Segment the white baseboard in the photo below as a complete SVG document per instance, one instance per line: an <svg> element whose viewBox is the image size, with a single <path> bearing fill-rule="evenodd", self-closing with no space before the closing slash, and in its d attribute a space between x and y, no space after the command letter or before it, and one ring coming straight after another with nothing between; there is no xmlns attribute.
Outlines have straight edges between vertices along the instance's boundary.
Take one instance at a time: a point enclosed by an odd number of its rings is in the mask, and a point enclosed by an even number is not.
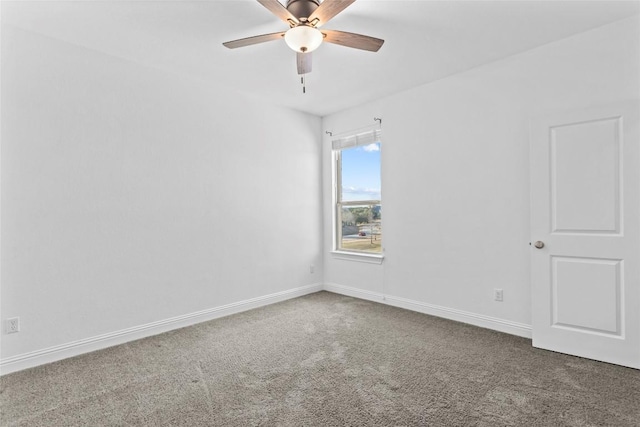
<svg viewBox="0 0 640 427"><path fill-rule="evenodd" d="M52 362L117 345L203 322L294 298L323 290L323 284L313 284L220 306L179 316L101 335L10 357L0 360L0 375L3 375Z"/></svg>
<svg viewBox="0 0 640 427"><path fill-rule="evenodd" d="M328 283L328 284L313 284L204 310L117 331L11 357L0 360L0 375L3 375L117 345L203 322L324 290L335 293L385 304L499 331L531 339L531 326L524 324L421 302L346 286Z"/></svg>
<svg viewBox="0 0 640 427"><path fill-rule="evenodd" d="M324 284L324 290L331 292L376 302L448 319L527 338L532 338L532 332L531 325L524 324L488 316L421 302L404 298L386 295L379 293L336 284Z"/></svg>

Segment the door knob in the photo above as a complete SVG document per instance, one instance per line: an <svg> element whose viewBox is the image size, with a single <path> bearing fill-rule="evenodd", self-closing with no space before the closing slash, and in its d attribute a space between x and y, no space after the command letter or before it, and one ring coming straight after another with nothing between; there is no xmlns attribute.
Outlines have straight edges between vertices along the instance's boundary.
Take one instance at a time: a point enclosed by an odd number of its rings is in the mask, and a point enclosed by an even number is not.
<svg viewBox="0 0 640 427"><path fill-rule="evenodd" d="M540 241L536 241L534 244L534 245L537 249L541 249L545 246L544 242Z"/></svg>

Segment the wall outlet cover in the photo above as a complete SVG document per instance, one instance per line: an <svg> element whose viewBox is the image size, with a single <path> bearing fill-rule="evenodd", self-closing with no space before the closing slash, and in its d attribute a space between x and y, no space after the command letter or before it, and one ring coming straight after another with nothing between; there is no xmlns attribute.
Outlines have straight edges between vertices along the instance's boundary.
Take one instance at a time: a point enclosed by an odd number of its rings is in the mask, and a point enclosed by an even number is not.
<svg viewBox="0 0 640 427"><path fill-rule="evenodd" d="M6 330L7 334L16 333L20 331L20 321L19 317L13 317L15 318L11 318L7 319L6 324Z"/></svg>

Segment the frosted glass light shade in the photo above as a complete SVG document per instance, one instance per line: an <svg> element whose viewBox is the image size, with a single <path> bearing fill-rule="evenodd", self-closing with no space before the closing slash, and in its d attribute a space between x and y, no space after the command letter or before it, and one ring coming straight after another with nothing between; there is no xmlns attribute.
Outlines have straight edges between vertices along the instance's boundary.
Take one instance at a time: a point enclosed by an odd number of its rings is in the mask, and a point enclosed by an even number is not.
<svg viewBox="0 0 640 427"><path fill-rule="evenodd" d="M323 35L319 30L313 27L305 25L300 25L290 29L286 32L284 37L287 44L291 49L297 52L311 52L319 47L323 40Z"/></svg>

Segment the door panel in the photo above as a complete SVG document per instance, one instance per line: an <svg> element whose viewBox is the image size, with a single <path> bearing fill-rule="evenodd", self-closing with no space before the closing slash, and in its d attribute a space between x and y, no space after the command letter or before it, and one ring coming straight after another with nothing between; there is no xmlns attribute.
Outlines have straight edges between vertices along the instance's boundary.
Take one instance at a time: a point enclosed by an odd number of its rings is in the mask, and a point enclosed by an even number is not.
<svg viewBox="0 0 640 427"><path fill-rule="evenodd" d="M562 125L550 128L551 156L551 193L553 232L588 233L619 233L620 202L619 191L620 161L620 118L608 118L582 123Z"/></svg>
<svg viewBox="0 0 640 427"><path fill-rule="evenodd" d="M531 122L531 241L544 241L544 248L531 248L533 319L533 346L632 367L640 368L640 177L640 154L638 137L639 110L637 101L591 109L554 114Z"/></svg>
<svg viewBox="0 0 640 427"><path fill-rule="evenodd" d="M621 335L621 272L622 260L616 260L558 257L553 256L552 261L552 306L553 312L552 326L564 327L584 332L597 332L617 336Z"/></svg>

